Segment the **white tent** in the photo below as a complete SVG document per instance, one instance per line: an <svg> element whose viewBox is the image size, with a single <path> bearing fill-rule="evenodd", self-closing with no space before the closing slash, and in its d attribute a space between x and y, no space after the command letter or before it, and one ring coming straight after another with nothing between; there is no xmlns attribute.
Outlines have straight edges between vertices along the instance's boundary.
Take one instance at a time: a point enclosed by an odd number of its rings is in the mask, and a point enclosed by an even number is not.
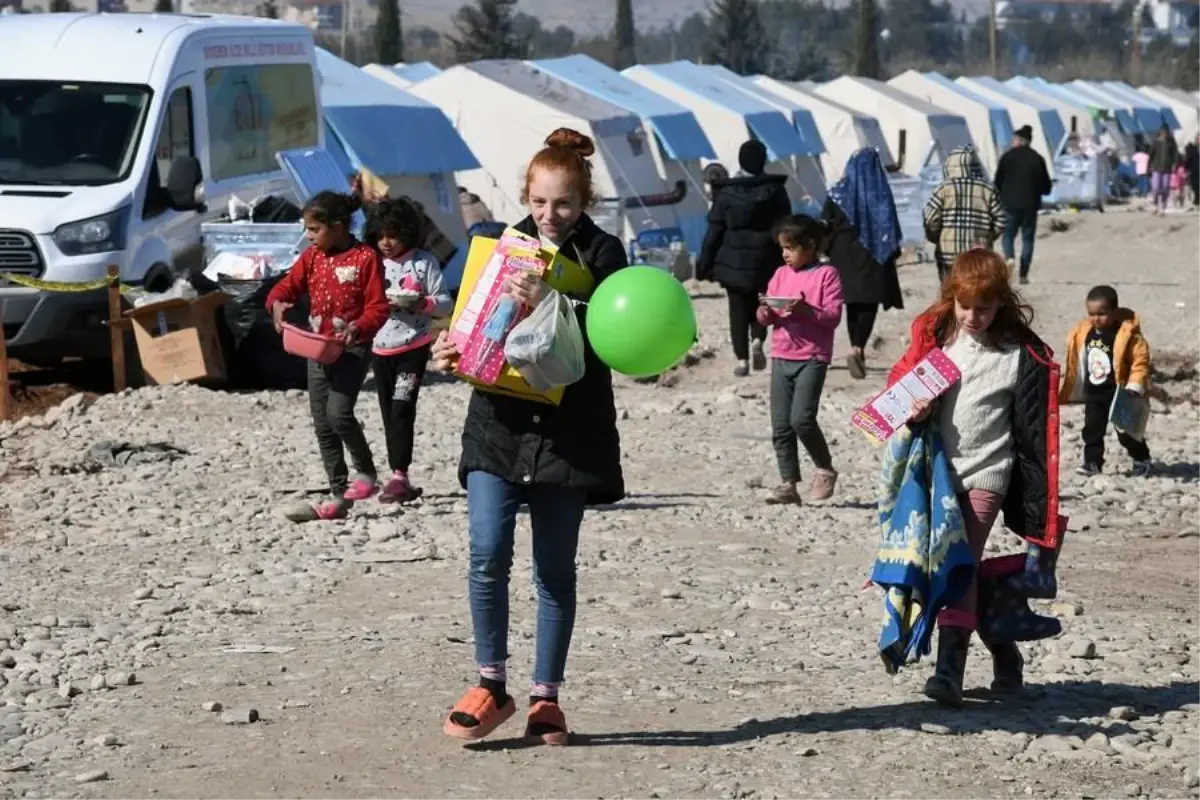
<svg viewBox="0 0 1200 800"><path fill-rule="evenodd" d="M1031 147L1045 159L1052 176L1054 176L1054 161L1065 144L1067 133L1061 117L1054 107L1029 95L1023 94L988 76L975 77L960 77L957 82L972 91L1005 107L1009 112L1014 128L1030 126L1034 133Z"/></svg>
<svg viewBox="0 0 1200 800"><path fill-rule="evenodd" d="M902 171L910 176L919 176L926 167L936 167L936 176L929 174L931 180L941 180L941 165L952 150L960 146L973 143L966 121L962 116L918 98L885 83L862 77L845 76L817 87L818 94L866 114L872 114L878 119Z"/></svg>
<svg viewBox="0 0 1200 800"><path fill-rule="evenodd" d="M893 165L894 159L878 120L873 116L853 110L802 86L802 82L787 82L764 76L759 76L753 79L757 84L774 94L802 105L810 111L826 148L820 159L827 183L831 185L841 178L847 161L855 151L868 147L876 149L885 165Z"/></svg>
<svg viewBox="0 0 1200 800"><path fill-rule="evenodd" d="M715 152L691 111L633 81L607 66L585 55L580 54L562 58L534 61L534 66L590 94L640 116L658 172L670 189L682 186L682 197L672 205L684 241L691 252L698 253L707 228L708 203L702 171L704 159L715 159Z"/></svg>
<svg viewBox="0 0 1200 800"><path fill-rule="evenodd" d="M418 201L452 242L466 242L465 229L453 176L455 172L478 168L479 162L439 109L409 93L381 81L318 47L316 57L320 78L321 99L327 128L326 146L348 173L365 166L387 183L393 196L406 195Z"/></svg>
<svg viewBox="0 0 1200 800"><path fill-rule="evenodd" d="M1164 121L1159 107L1147 99L1129 95L1116 89L1104 82L1077 79L1070 84L1082 88L1101 98L1108 98L1111 108L1125 110L1133 117L1136 127L1135 131L1148 138L1153 138Z"/></svg>
<svg viewBox="0 0 1200 800"><path fill-rule="evenodd" d="M1178 140L1182 145L1194 141L1196 136L1200 131L1200 105L1194 95L1180 90L1157 86L1144 86L1140 88L1141 93L1171 108L1180 124L1180 129L1176 136Z"/></svg>
<svg viewBox="0 0 1200 800"><path fill-rule="evenodd" d="M887 81L890 85L933 104L962 115L965 119L983 165L989 174L994 174L1000 155L1010 146L1013 133L1013 125L1007 109L990 99L983 97L935 72L922 73L915 70L909 70Z"/></svg>
<svg viewBox="0 0 1200 800"><path fill-rule="evenodd" d="M820 156L827 151L812 114L805 105L794 100L782 97L759 85L749 78L738 74L721 65L708 65L703 68L715 73L719 78L755 99L760 100L783 113L790 120L806 146L807 154L792 156L792 165L801 184L809 189L814 205L808 213L816 213L824 206L826 192L826 179L821 168Z"/></svg>
<svg viewBox="0 0 1200 800"><path fill-rule="evenodd" d="M1115 96L1128 98L1130 102L1134 104L1134 114L1144 113L1145 108L1157 113L1157 119L1153 113L1144 115L1143 127L1157 123L1155 131L1164 124L1174 133L1178 133L1182 126L1170 106L1144 94L1123 81L1105 81L1100 84Z"/></svg>
<svg viewBox="0 0 1200 800"><path fill-rule="evenodd" d="M1086 102L1052 91L1054 86L1041 79L1019 76L1007 80L1004 84L1025 96L1029 96L1057 110L1061 120L1068 133L1076 133L1080 136L1090 137L1099 135L1091 110Z"/></svg>
<svg viewBox="0 0 1200 800"><path fill-rule="evenodd" d="M808 213L818 212L825 193L824 181L806 185L797 174L792 162L792 157L813 155L788 118L775 107L717 78L710 72L691 62L678 61L668 64L633 66L622 73L634 81L684 106L693 112L716 152L717 160L732 174L737 171L737 153L743 143L752 138L762 141L768 151L767 173L788 175L787 189L794 211Z"/></svg>
<svg viewBox="0 0 1200 800"><path fill-rule="evenodd" d="M1142 133L1141 128L1127 104L1089 85L1085 82L1074 81L1070 83L1056 84L1060 90L1071 92L1087 101L1091 107L1097 110L1106 122L1107 132L1123 155L1130 155L1136 148L1136 135Z"/></svg>
<svg viewBox="0 0 1200 800"><path fill-rule="evenodd" d="M672 207L641 204L640 197L665 195L668 190L658 171L639 116L585 92L528 63L514 60L491 60L456 66L413 86L409 91L442 108L481 163L481 169L459 173L459 182L482 199L498 220L513 224L526 216L527 210L521 200L526 165L552 131L561 127L574 128L595 140L596 152L592 159L594 185L601 202L593 212L597 222L627 242L633 240L641 229L677 226ZM619 208L623 222L603 215L602 207Z"/></svg>
<svg viewBox="0 0 1200 800"><path fill-rule="evenodd" d="M428 62L417 62L411 63L399 62L391 66L374 63L363 66L363 71L400 88L406 89L417 83L441 72L439 68Z"/></svg>

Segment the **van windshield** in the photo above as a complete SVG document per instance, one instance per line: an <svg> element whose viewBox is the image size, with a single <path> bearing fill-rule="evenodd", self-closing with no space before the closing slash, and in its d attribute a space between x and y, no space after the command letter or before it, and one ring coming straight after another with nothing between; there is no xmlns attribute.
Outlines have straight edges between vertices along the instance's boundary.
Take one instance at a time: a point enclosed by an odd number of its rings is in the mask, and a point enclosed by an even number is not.
<svg viewBox="0 0 1200 800"><path fill-rule="evenodd" d="M0 80L0 184L65 185L104 185L124 179L130 171L151 93L148 87L114 84Z"/></svg>

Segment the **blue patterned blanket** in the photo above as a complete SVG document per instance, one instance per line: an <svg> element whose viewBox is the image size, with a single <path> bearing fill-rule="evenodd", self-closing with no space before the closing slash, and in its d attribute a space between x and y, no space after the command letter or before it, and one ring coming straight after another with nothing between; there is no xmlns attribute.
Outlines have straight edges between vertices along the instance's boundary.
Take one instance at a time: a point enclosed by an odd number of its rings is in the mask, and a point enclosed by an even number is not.
<svg viewBox="0 0 1200 800"><path fill-rule="evenodd" d="M887 443L879 485L878 506L881 541L871 580L885 591L885 619L879 642L880 655L889 674L929 653L937 613L963 595L974 579L976 567L954 487L952 467L935 426L925 424L915 432L903 426Z"/></svg>

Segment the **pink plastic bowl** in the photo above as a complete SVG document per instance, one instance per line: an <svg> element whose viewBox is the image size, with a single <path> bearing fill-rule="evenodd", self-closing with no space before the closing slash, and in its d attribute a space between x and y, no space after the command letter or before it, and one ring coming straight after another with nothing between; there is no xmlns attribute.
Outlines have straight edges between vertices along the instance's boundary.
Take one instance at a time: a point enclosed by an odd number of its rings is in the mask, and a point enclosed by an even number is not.
<svg viewBox="0 0 1200 800"><path fill-rule="evenodd" d="M341 356L344 350L344 343L337 339L305 330L288 323L283 323L282 342L284 350L293 355L325 364L333 363Z"/></svg>

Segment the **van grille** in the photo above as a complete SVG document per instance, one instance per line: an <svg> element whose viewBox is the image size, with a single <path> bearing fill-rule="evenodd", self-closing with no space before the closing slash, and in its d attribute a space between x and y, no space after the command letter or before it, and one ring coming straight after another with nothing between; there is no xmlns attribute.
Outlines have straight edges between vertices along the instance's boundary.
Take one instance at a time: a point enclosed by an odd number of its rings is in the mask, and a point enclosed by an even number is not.
<svg viewBox="0 0 1200 800"><path fill-rule="evenodd" d="M7 230L0 230L0 273L10 273L37 277L41 275L44 266L41 255L33 236L23 231Z"/></svg>

